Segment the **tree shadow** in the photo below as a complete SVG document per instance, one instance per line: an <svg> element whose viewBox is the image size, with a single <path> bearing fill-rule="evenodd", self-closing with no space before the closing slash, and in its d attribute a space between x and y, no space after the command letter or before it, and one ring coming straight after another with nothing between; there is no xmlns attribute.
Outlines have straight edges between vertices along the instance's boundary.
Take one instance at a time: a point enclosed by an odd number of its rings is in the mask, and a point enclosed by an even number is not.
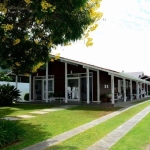
<svg viewBox="0 0 150 150"><path fill-rule="evenodd" d="M14 112L16 110L13 110L9 107L0 107L0 118L1 118L10 114Z"/></svg>
<svg viewBox="0 0 150 150"><path fill-rule="evenodd" d="M19 150L35 144L44 140L48 140L46 139L51 138L52 134L50 133L48 133L44 131L44 127L43 127L40 125L34 125L30 123L25 122L27 121L22 122L21 120L14 121L19 125L19 126L23 128L24 132L24 134L21 138L21 140L15 143L11 144L9 144L9 145L2 148L4 150ZM1 150L1 146L0 148Z"/></svg>
<svg viewBox="0 0 150 150"><path fill-rule="evenodd" d="M55 106L54 105L40 104L41 105L37 104L21 104L16 103L16 104L11 105L13 106L8 106L4 107L6 106L0 107L0 118L5 117L3 116L8 116L14 112L25 111L24 113L28 112L27 113L30 111L33 111L39 109L51 108Z"/></svg>
<svg viewBox="0 0 150 150"><path fill-rule="evenodd" d="M92 106L88 105L90 106L84 105L86 106L79 106L71 108L68 108L68 110L77 110L81 111L79 110L86 111L113 111L111 112L118 110L122 108L123 107L104 107L96 106Z"/></svg>

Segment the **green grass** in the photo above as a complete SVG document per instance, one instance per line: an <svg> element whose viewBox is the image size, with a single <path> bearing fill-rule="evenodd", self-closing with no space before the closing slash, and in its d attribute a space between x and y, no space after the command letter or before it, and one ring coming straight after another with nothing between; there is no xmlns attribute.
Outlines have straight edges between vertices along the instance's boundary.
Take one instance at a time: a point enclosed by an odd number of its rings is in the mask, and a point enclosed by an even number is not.
<svg viewBox="0 0 150 150"><path fill-rule="evenodd" d="M132 108L122 113L121 114L114 117L98 125L75 136L61 143L48 148L48 149L45 150L57 150L57 149L61 150L65 150L76 149L81 150L85 149L93 144L105 136L110 132L112 131L129 119L135 115L140 111L144 109L146 107L150 105L150 103L149 101L147 102ZM139 131L139 135L140 137L140 133ZM114 150L118 150L117 148Z"/></svg>
<svg viewBox="0 0 150 150"><path fill-rule="evenodd" d="M19 124L24 128L26 132L24 135L23 141L21 141L15 145L9 147L3 149L7 150L18 150L22 149L26 147L42 141L64 132L72 129L100 117L112 112L113 111L119 109L117 108L113 108L109 109L107 108L103 109L99 107L81 106L77 106L79 107L72 108L70 109L53 112L51 112L47 114L42 115L38 115L34 118L22 120L18 121ZM30 104L27 105L29 109L25 110L21 110L26 106L21 105L16 108L19 109L21 113L26 112L30 112L27 110L33 111L31 108ZM19 111L17 112L16 113L14 109L10 114L6 114L9 115L14 115L15 114L19 115ZM38 109L45 108L45 107L41 105L41 108L39 104L36 108ZM6 110L10 110L15 108L8 108L7 106ZM3 114L5 114L4 111ZM4 109L6 108L1 108Z"/></svg>
<svg viewBox="0 0 150 150"><path fill-rule="evenodd" d="M136 100L131 103L136 104L138 104L144 102L142 101L146 101L150 98L146 98L144 99Z"/></svg>
<svg viewBox="0 0 150 150"><path fill-rule="evenodd" d="M129 132L121 139L110 149L112 150L146 150L146 148L150 142L150 113L140 122Z"/></svg>
<svg viewBox="0 0 150 150"><path fill-rule="evenodd" d="M29 113L29 112L42 109L46 108L50 108L54 107L52 105L44 104L16 104L18 103L12 105L14 106L11 107L0 107L0 118L6 116L15 116Z"/></svg>

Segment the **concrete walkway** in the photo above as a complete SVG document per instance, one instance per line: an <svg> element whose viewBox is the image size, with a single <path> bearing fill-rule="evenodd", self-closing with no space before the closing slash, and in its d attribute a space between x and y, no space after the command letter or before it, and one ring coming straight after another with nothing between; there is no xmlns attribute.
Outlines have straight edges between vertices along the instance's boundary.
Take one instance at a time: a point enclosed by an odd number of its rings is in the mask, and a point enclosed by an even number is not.
<svg viewBox="0 0 150 150"><path fill-rule="evenodd" d="M150 106L147 107L143 110L130 119L126 122L117 128L106 136L97 142L93 145L86 149L89 150L109 150L109 148L110 148L120 139L128 132L139 122L150 112Z"/></svg>
<svg viewBox="0 0 150 150"><path fill-rule="evenodd" d="M46 148L59 143L68 139L80 133L85 131L86 130L91 128L109 119L127 110L132 107L134 107L138 105L142 104L142 103L135 105L131 106L130 102L127 107L127 105L126 104L126 108L121 109L112 113L95 120L78 127L69 131L63 133L54 137L39 143L23 149L24 150L42 150L46 149Z"/></svg>

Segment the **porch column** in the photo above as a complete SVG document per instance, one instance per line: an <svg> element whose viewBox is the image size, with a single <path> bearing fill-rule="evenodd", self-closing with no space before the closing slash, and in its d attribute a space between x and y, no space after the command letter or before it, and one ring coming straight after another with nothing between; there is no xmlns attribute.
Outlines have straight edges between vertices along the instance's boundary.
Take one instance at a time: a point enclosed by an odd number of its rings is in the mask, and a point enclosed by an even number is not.
<svg viewBox="0 0 150 150"><path fill-rule="evenodd" d="M112 99L110 100L112 100L112 104L114 104L114 75L111 75L111 95Z"/></svg>
<svg viewBox="0 0 150 150"><path fill-rule="evenodd" d="M142 87L142 83L140 83L140 91L141 99L143 98L142 91L143 93Z"/></svg>
<svg viewBox="0 0 150 150"><path fill-rule="evenodd" d="M131 102L133 100L132 93L133 95L132 90L132 80L130 80L130 98Z"/></svg>
<svg viewBox="0 0 150 150"><path fill-rule="evenodd" d="M100 100L100 88L99 75L99 70L97 70L97 101L99 104Z"/></svg>
<svg viewBox="0 0 150 150"><path fill-rule="evenodd" d="M31 101L31 73L29 76L29 101Z"/></svg>
<svg viewBox="0 0 150 150"><path fill-rule="evenodd" d="M124 77L123 79L123 93L124 97L123 95L124 102L126 102L126 82Z"/></svg>
<svg viewBox="0 0 150 150"><path fill-rule="evenodd" d="M46 102L48 102L48 62L46 62Z"/></svg>
<svg viewBox="0 0 150 150"><path fill-rule="evenodd" d="M89 68L87 66L86 70L86 74L87 82L87 104L91 103L90 102L89 97Z"/></svg>
<svg viewBox="0 0 150 150"><path fill-rule="evenodd" d="M68 97L67 88L68 84L67 73L67 62L65 62L65 103L68 103Z"/></svg>
<svg viewBox="0 0 150 150"><path fill-rule="evenodd" d="M18 88L18 75L16 75L16 88Z"/></svg>
<svg viewBox="0 0 150 150"><path fill-rule="evenodd" d="M118 93L121 93L121 80L118 80Z"/></svg>
<svg viewBox="0 0 150 150"><path fill-rule="evenodd" d="M149 93L148 92L148 83L147 86L147 97Z"/></svg>
<svg viewBox="0 0 150 150"><path fill-rule="evenodd" d="M137 80L136 85L136 99L139 99L139 85Z"/></svg>

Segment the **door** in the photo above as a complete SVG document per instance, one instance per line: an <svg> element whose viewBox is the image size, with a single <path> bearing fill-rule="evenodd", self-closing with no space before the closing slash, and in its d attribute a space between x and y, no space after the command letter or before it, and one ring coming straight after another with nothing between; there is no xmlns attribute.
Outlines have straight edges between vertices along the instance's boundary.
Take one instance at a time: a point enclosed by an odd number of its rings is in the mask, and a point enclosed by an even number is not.
<svg viewBox="0 0 150 150"><path fill-rule="evenodd" d="M67 90L68 96L68 100L74 100L79 101L80 96L79 85L79 78L73 78L69 79L68 77L68 85Z"/></svg>
<svg viewBox="0 0 150 150"><path fill-rule="evenodd" d="M86 77L82 77L83 78L80 78L81 92L80 94L82 102L83 101L87 101L87 81ZM89 77L89 96L91 102L92 100L93 94L92 90L93 91L92 81L92 77Z"/></svg>
<svg viewBox="0 0 150 150"><path fill-rule="evenodd" d="M42 80L35 80L35 91L34 96L35 94L35 100L42 100Z"/></svg>

